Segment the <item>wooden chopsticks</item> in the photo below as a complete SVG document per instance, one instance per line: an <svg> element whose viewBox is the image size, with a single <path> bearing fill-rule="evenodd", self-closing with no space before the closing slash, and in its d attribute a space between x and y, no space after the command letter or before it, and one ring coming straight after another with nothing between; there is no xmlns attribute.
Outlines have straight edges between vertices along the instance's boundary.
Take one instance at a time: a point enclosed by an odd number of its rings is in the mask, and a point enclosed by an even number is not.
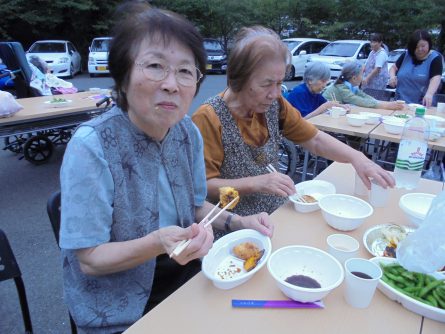
<svg viewBox="0 0 445 334"><path fill-rule="evenodd" d="M189 240L184 240L180 242L169 256L171 257L180 255L181 252L191 243L192 239L187 239ZM204 228L208 226L214 222L219 216L220 215L229 208L230 208L232 204L236 202L239 198L239 196L237 196L223 208L210 220L206 223L205 222ZM219 206L220 202L218 202L218 203L203 219L199 224L203 223L204 221L210 217L210 216L216 209Z"/></svg>
<svg viewBox="0 0 445 334"><path fill-rule="evenodd" d="M266 167L266 168L270 174L271 173L277 172L277 171L273 165L272 164L268 164Z"/></svg>

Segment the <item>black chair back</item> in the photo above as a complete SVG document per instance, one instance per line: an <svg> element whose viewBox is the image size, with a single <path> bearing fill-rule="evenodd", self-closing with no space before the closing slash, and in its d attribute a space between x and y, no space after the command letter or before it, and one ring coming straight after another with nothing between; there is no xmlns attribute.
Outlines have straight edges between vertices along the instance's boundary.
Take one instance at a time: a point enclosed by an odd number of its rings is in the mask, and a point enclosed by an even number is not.
<svg viewBox="0 0 445 334"><path fill-rule="evenodd" d="M47 204L47 210L48 216L52 226L53 231L57 244L59 245L60 222L61 218L61 191L57 191L52 193L48 199ZM77 327L70 313L69 312L69 317L71 329L72 334L77 334Z"/></svg>
<svg viewBox="0 0 445 334"><path fill-rule="evenodd" d="M383 101L390 101L391 98L393 93L391 91L374 89L370 88L365 88L363 91L367 94L373 97L378 100Z"/></svg>
<svg viewBox="0 0 445 334"><path fill-rule="evenodd" d="M32 334L33 332L27 299L25 287L23 281L21 277L21 272L18 265L8 239L5 233L0 228L0 281L14 279L14 280L19 297L23 320L25 328L25 332Z"/></svg>

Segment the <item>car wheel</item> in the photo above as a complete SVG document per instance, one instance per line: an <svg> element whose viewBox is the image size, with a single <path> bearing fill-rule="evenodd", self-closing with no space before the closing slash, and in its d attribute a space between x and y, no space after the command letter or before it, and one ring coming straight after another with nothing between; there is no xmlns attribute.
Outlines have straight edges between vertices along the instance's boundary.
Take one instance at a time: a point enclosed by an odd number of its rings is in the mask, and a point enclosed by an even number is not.
<svg viewBox="0 0 445 334"><path fill-rule="evenodd" d="M91 78L96 77L96 74L92 73L89 73L89 75Z"/></svg>
<svg viewBox="0 0 445 334"><path fill-rule="evenodd" d="M285 77L285 81L289 81L293 79L295 75L295 69L293 65L292 65L289 71L287 72Z"/></svg>

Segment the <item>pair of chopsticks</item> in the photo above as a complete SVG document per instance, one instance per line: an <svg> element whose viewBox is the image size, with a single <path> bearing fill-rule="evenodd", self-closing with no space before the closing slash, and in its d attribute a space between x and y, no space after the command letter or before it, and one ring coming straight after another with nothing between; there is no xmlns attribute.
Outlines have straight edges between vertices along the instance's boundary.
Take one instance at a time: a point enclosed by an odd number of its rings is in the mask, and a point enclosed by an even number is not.
<svg viewBox="0 0 445 334"><path fill-rule="evenodd" d="M266 168L270 174L271 173L277 172L277 171L273 165L272 164L268 164L266 167Z"/></svg>
<svg viewBox="0 0 445 334"><path fill-rule="evenodd" d="M334 93L329 94L331 95L331 97L332 101L338 103L338 101L337 101Z"/></svg>
<svg viewBox="0 0 445 334"><path fill-rule="evenodd" d="M183 250L191 243L192 239L187 239L189 240L184 240L180 242L169 256L171 257L176 256L180 255ZM225 211L234 203L239 199L239 196L237 196L216 214L212 219L205 223L204 228L208 227L211 224ZM217 209L220 204L220 202L219 201L212 210L201 220L199 224L201 224L205 222L214 212Z"/></svg>

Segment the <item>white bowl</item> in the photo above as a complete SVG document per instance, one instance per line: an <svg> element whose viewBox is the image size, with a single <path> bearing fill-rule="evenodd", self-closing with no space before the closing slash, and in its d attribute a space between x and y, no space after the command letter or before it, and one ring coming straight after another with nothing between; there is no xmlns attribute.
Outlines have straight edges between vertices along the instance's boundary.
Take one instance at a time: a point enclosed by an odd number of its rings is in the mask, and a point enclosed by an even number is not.
<svg viewBox="0 0 445 334"><path fill-rule="evenodd" d="M304 213L311 212L315 211L319 209L318 200L323 196L328 194L332 194L336 193L336 187L331 183L326 181L320 180L312 180L301 182L295 185L295 187L297 194L293 196L289 196L289 198L293 203L296 211ZM311 203L304 203L297 200L297 196L301 196L302 195L310 195L318 201Z"/></svg>
<svg viewBox="0 0 445 334"><path fill-rule="evenodd" d="M271 253L271 241L269 237L263 235L257 231L249 229L245 229L230 233L216 241L207 255L203 258L202 267L203 274L212 281L215 286L221 289L230 289L240 285L247 281L264 266ZM244 242L253 242L260 250L264 249L264 253L254 269L248 272L244 270L243 265L244 261L234 256L231 249ZM221 271L227 273L228 268L232 274L220 275ZM234 268L240 268L239 273L234 273ZM234 266L229 268L230 264Z"/></svg>
<svg viewBox="0 0 445 334"><path fill-rule="evenodd" d="M426 216L427 213L430 208L432 202L436 195L425 193L407 193L400 198L399 202L399 206L403 211L413 225L417 227L421 225Z"/></svg>
<svg viewBox="0 0 445 334"><path fill-rule="evenodd" d="M343 116L346 115L347 111L345 108L341 107L334 106L332 107L331 108L331 112L335 112L334 113L339 116Z"/></svg>
<svg viewBox="0 0 445 334"><path fill-rule="evenodd" d="M347 114L346 116L348 124L352 126L358 127L363 126L368 119L368 116L359 114Z"/></svg>
<svg viewBox="0 0 445 334"><path fill-rule="evenodd" d="M405 121L403 121L395 119L384 119L383 122L386 133L387 132L391 134L395 134L397 135L402 133L405 123Z"/></svg>
<svg viewBox="0 0 445 334"><path fill-rule="evenodd" d="M342 194L330 194L322 197L319 201L319 206L322 211L322 214L326 222L332 227L338 230L345 231L350 231L359 227L365 220L367 218L372 215L373 209L371 205L362 199L353 196Z"/></svg>
<svg viewBox="0 0 445 334"><path fill-rule="evenodd" d="M439 116L431 115L424 115L424 119L429 123L430 127L443 126L445 122L445 118Z"/></svg>
<svg viewBox="0 0 445 334"><path fill-rule="evenodd" d="M426 107L420 104L412 103L410 103L409 105L408 103L409 110L413 111L414 113L416 109L419 108L424 108Z"/></svg>
<svg viewBox="0 0 445 334"><path fill-rule="evenodd" d="M361 112L358 114L367 116L368 119L367 119L365 123L373 125L374 124L378 124L380 121L381 115L377 113L367 112Z"/></svg>
<svg viewBox="0 0 445 334"><path fill-rule="evenodd" d="M278 287L287 297L300 302L312 302L320 300L330 293L334 289L340 285L344 278L344 272L341 264L331 255L319 249L306 246L294 245L281 248L273 252L268 261L267 266L270 273L275 280ZM289 277L294 275L302 275L307 276L317 281L322 286L319 288L306 288L294 285L285 281Z"/></svg>

